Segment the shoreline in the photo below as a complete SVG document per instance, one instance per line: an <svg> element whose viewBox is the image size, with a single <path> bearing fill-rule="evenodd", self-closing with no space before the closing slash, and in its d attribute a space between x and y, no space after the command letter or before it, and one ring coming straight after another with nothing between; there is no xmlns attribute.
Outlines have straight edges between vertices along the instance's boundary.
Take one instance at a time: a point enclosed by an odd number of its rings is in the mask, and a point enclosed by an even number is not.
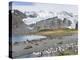
<svg viewBox="0 0 80 60"><path fill-rule="evenodd" d="M13 58L16 58L20 56L21 58L21 56L24 57L22 56L29 54L27 53L37 52L51 48L55 48L54 49L58 47L58 45L59 47L61 43L62 46L65 46L66 43L68 45L72 43L75 45L79 44L78 43L78 36L77 35L74 35L70 36L65 36L62 38L61 38L51 39L53 38L49 39L51 38L40 40L35 41L37 40L29 42L26 41L25 43L24 41L20 42L17 44L13 44L12 46L13 50L12 48L13 54L12 52ZM32 57L34 56L30 56L28 57ZM75 54L70 54L73 55ZM53 56L55 56L54 54ZM35 57L37 57L36 55Z"/></svg>

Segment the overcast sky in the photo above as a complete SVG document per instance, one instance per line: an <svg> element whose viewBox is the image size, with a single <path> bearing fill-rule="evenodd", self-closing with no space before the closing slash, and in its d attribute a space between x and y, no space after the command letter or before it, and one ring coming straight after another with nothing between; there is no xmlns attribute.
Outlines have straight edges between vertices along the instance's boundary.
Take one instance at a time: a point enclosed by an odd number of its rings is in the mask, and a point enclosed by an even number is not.
<svg viewBox="0 0 80 60"><path fill-rule="evenodd" d="M45 11L49 11L56 12L65 11L70 12L74 14L77 14L78 10L77 12L78 9L76 5L70 5L56 4L49 4L43 3L39 3L25 2L13 2L13 9L17 9L21 11L41 11L39 10Z"/></svg>
<svg viewBox="0 0 80 60"><path fill-rule="evenodd" d="M40 12L40 17L34 18L29 18L25 19L25 23L28 24L36 23L37 21L41 21L42 19L40 18L45 18L43 19L53 16L49 13L47 13L47 12L51 12L49 11L56 13L54 12L59 12L66 11L70 13L72 13L76 15L77 15L78 11L78 7L75 5L70 5L56 4L43 3L39 3L25 2L13 2L12 5L12 9L17 9L23 12L26 11L37 11L35 12L43 11L47 11L44 13L41 14Z"/></svg>

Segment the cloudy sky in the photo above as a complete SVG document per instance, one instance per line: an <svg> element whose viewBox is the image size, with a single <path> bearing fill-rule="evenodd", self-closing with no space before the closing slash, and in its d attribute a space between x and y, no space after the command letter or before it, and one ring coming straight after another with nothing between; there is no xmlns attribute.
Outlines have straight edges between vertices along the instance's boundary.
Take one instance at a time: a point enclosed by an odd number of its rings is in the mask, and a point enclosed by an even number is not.
<svg viewBox="0 0 80 60"><path fill-rule="evenodd" d="M75 5L70 5L56 4L52 4L40 3L26 2L13 2L12 5L12 9L17 9L23 12L28 11L36 11L37 12L42 11L46 11L47 12L43 14L43 16L41 14L42 18L44 16L45 17L51 16L51 15L47 13L48 12L52 11L53 12L57 12L66 11L74 14L77 15L78 11L78 7ZM26 23L29 24L37 22L35 21L40 21L40 19L41 17L34 19L28 18L28 20L26 20ZM46 16L46 15L47 15L48 16Z"/></svg>
<svg viewBox="0 0 80 60"><path fill-rule="evenodd" d="M77 10L78 10L76 5L70 5L56 4L49 4L43 3L39 3L25 2L13 2L13 9L18 9L22 11L41 11L39 10L50 11L56 12L65 11L70 12L76 14L77 14Z"/></svg>

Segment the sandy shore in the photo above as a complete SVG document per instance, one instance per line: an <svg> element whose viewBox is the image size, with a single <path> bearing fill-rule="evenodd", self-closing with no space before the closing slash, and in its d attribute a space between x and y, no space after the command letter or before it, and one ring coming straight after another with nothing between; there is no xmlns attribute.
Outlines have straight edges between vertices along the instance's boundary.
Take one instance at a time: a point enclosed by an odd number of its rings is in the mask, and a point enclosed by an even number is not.
<svg viewBox="0 0 80 60"><path fill-rule="evenodd" d="M16 44L13 44L12 47L12 54L13 58L18 58L31 57L35 57L37 56L30 55L28 54L32 54L31 53L40 51L50 49L48 48L53 48L55 51L55 48L59 46L58 42L59 43L60 42L64 42L60 45L64 46L66 45L64 44L68 44L75 43L73 44L78 45L76 43L78 42L78 38L77 34L75 34L71 36L65 36L61 38L55 38L57 39L51 38L52 39L48 38L43 40L38 41L26 42L28 41L25 42L23 41ZM26 49L27 46L32 46L32 48ZM51 55L54 56L55 56L55 54Z"/></svg>

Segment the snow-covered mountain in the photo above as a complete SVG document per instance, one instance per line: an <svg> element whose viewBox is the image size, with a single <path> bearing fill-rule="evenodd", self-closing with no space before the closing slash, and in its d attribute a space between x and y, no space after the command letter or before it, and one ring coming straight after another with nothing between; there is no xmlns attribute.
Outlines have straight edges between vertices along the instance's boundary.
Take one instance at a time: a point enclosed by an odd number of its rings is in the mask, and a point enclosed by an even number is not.
<svg viewBox="0 0 80 60"><path fill-rule="evenodd" d="M26 14L28 17L23 19L24 23L28 25L33 24L42 20L45 20L49 18L55 17L54 13L53 12L45 11L40 11L36 12L30 11L32 12L26 12ZM30 15L36 15L36 17L30 17Z"/></svg>
<svg viewBox="0 0 80 60"><path fill-rule="evenodd" d="M57 16L59 19L64 20L65 17L66 19L71 21L72 22L71 27L71 28L75 28L75 24L76 24L78 20L77 16L72 14L72 13L64 11L59 12L45 11L35 11L37 12L33 11L28 12L30 11L26 12L25 14L29 17L23 19L24 23L28 25L32 24L36 24L37 22L48 19L48 18L52 18ZM71 26L66 26L69 27ZM31 17L31 15L32 15L32 16Z"/></svg>
<svg viewBox="0 0 80 60"><path fill-rule="evenodd" d="M12 13L12 32L15 34L23 34L29 32L37 31L39 29L49 29L64 28L75 28L77 21L78 23L78 19L77 15L73 15L73 14L66 12L68 13L64 12L57 12L59 13L49 11L45 11L31 12L22 13L21 11L17 10L13 10Z"/></svg>
<svg viewBox="0 0 80 60"><path fill-rule="evenodd" d="M72 25L71 23L71 26L67 26L73 28L74 29L76 24L78 21L78 16L68 12L64 11L63 11L57 14L58 18L64 20L64 18L65 18L70 21L71 21Z"/></svg>

